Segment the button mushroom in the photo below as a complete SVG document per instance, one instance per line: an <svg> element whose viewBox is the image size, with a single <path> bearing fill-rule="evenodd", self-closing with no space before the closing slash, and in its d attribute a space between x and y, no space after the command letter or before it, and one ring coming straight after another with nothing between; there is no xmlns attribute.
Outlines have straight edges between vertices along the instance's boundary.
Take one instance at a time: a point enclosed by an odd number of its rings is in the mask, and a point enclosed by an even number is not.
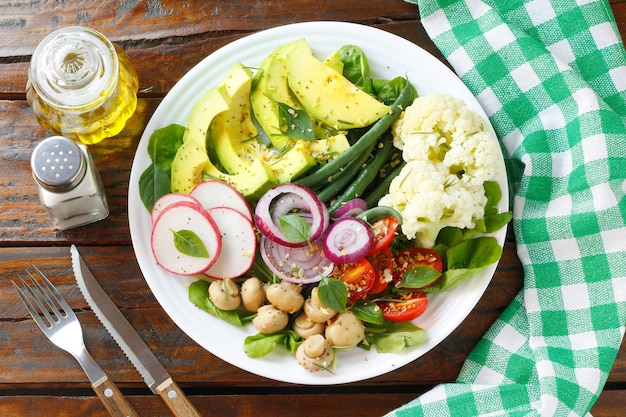
<svg viewBox="0 0 626 417"><path fill-rule="evenodd" d="M325 306L324 305L319 298L318 293L318 288L314 287L309 298L305 301L304 306L304 311L309 319L313 321L322 323L327 321L336 315L336 311L332 309Z"/></svg>
<svg viewBox="0 0 626 417"><path fill-rule="evenodd" d="M314 335L323 333L325 328L324 324L319 322L315 322L309 319L305 313L300 313L296 318L293 323L292 328L298 335L304 339L306 339Z"/></svg>
<svg viewBox="0 0 626 417"><path fill-rule="evenodd" d="M330 324L327 325L325 332L326 339L330 345L337 349L350 350L353 348L365 338L365 335L363 323L350 311L346 311L337 315Z"/></svg>
<svg viewBox="0 0 626 417"><path fill-rule="evenodd" d="M326 340L322 335L318 334L307 338L298 348L296 352L296 358L298 363L306 369L312 372L316 372L323 369L328 369L332 364L334 357L334 351Z"/></svg>
<svg viewBox="0 0 626 417"><path fill-rule="evenodd" d="M255 277L247 278L242 284L241 289L241 296L243 307L250 312L255 312L265 303L266 297L264 286L264 283L259 279Z"/></svg>
<svg viewBox="0 0 626 417"><path fill-rule="evenodd" d="M278 309L287 313L293 313L299 310L302 306L304 302L304 297L300 294L301 288L297 285L286 282L271 284L267 289L266 294L268 301Z"/></svg>
<svg viewBox="0 0 626 417"><path fill-rule="evenodd" d="M238 285L233 281L229 279L217 280L211 283L208 290L211 301L220 309L229 311L237 309L241 303L240 291Z"/></svg>
<svg viewBox="0 0 626 417"><path fill-rule="evenodd" d="M257 315L252 321L253 324L260 333L267 334L271 334L277 332L286 328L289 319L288 314L278 309L272 305L264 305L257 310Z"/></svg>

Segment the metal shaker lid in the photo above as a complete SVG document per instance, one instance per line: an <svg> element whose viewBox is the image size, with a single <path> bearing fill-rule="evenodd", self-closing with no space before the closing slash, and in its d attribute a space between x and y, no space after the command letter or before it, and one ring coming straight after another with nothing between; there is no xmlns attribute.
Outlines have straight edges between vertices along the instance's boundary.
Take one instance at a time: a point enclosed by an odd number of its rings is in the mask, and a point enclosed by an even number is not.
<svg viewBox="0 0 626 417"><path fill-rule="evenodd" d="M77 143L63 136L55 136L45 139L36 146L31 158L31 166L34 178L43 187L54 192L63 192L71 190L78 185L85 175L86 169L84 156Z"/></svg>

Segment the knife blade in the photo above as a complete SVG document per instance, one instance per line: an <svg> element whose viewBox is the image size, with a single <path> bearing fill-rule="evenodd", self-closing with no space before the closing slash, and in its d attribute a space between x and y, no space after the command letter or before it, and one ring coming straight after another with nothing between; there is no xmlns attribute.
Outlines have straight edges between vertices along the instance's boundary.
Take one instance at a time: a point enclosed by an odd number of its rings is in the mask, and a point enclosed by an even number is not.
<svg viewBox="0 0 626 417"><path fill-rule="evenodd" d="M174 414L179 417L197 416L201 415L179 387L172 379L167 371L113 302L93 275L79 253L75 245L71 245L70 249L74 273L79 287L85 298L92 308L98 318L113 337L142 377L152 392L159 395Z"/></svg>

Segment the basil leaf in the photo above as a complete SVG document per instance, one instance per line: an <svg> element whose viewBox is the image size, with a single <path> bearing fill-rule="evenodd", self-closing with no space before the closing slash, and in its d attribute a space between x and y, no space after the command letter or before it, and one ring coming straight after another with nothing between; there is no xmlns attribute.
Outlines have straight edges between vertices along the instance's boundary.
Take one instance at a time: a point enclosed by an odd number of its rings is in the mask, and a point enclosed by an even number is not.
<svg viewBox="0 0 626 417"><path fill-rule="evenodd" d="M402 288L420 288L425 287L431 284L438 279L441 275L441 273L435 269L425 266L419 265L408 270L404 275L399 286Z"/></svg>
<svg viewBox="0 0 626 417"><path fill-rule="evenodd" d="M355 314L356 317L363 321L367 323L382 324L384 321L381 308L375 302L364 300L360 300L351 307L351 311Z"/></svg>
<svg viewBox="0 0 626 417"><path fill-rule="evenodd" d="M141 175L139 181L139 191L141 200L148 211L151 211L156 201L161 197L171 192L171 182L170 177L159 165L152 163Z"/></svg>
<svg viewBox="0 0 626 417"><path fill-rule="evenodd" d="M295 109L283 103L276 102L278 108L279 122L281 133L290 138L312 141L316 139L313 127L313 121L307 112L302 109Z"/></svg>
<svg viewBox="0 0 626 417"><path fill-rule="evenodd" d="M308 241L310 234L310 226L308 222L300 216L293 214L280 216L278 217L280 227L287 240L294 243Z"/></svg>
<svg viewBox="0 0 626 417"><path fill-rule="evenodd" d="M174 245L178 251L186 255L194 257L208 258L209 254L205 245L196 233L190 230L183 230L176 231L172 230L174 237Z"/></svg>
<svg viewBox="0 0 626 417"><path fill-rule="evenodd" d="M338 312L343 312L346 310L347 296L347 288L344 282L336 278L322 277L322 278L318 285L318 296L323 305Z"/></svg>

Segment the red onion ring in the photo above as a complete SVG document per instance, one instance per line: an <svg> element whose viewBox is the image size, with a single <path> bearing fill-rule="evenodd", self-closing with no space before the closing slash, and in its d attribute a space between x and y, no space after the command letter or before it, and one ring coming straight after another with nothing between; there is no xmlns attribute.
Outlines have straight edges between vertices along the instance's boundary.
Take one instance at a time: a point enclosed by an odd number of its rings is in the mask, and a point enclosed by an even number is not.
<svg viewBox="0 0 626 417"><path fill-rule="evenodd" d="M329 276L334 267L333 263L325 256L322 247L322 243L318 240L311 245L295 248L282 245L273 241L265 236L261 236L260 243L260 252L262 257L268 268L282 280L298 284L306 284L320 281L322 276Z"/></svg>
<svg viewBox="0 0 626 417"><path fill-rule="evenodd" d="M329 260L335 263L349 263L354 262L366 256L373 244L373 233L371 227L366 223L358 218L348 217L343 217L334 222L328 230L323 240L323 249L326 256Z"/></svg>
<svg viewBox="0 0 626 417"><path fill-rule="evenodd" d="M328 226L330 218L327 207L319 200L312 190L297 184L287 183L275 186L266 192L258 201L255 210L255 222L260 232L269 239L284 246L294 248L307 246L308 242L312 242L320 238ZM308 241L298 242L289 241L282 231L278 223L278 218L293 210L303 210L310 214L310 233Z"/></svg>
<svg viewBox="0 0 626 417"><path fill-rule="evenodd" d="M334 211L331 218L338 219L344 217L355 217L359 214L365 211L368 207L366 201L360 198L354 198L349 200Z"/></svg>

